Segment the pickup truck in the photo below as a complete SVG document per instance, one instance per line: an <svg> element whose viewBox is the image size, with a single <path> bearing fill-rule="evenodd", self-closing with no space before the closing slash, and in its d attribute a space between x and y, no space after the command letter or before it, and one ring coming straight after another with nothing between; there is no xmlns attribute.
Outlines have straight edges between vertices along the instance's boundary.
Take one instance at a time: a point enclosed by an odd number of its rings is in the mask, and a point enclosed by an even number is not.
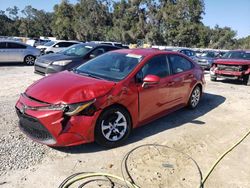
<svg viewBox="0 0 250 188"><path fill-rule="evenodd" d="M242 80L246 85L250 86L250 51L236 50L238 51L230 51L228 52L220 59L215 60L211 67L210 72L210 77L211 81L216 81L218 77L219 78L234 79Z"/></svg>

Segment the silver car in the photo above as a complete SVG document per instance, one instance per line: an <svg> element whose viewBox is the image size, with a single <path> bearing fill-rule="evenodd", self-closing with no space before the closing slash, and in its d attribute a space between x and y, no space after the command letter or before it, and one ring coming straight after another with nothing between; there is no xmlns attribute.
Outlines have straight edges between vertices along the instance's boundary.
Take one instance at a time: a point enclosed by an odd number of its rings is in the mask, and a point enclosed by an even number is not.
<svg viewBox="0 0 250 188"><path fill-rule="evenodd" d="M0 42L0 62L5 62L3 63L12 62L23 62L28 65L33 65L35 61L36 57L40 55L40 50L36 48L26 44L20 42L3 40L1 41Z"/></svg>

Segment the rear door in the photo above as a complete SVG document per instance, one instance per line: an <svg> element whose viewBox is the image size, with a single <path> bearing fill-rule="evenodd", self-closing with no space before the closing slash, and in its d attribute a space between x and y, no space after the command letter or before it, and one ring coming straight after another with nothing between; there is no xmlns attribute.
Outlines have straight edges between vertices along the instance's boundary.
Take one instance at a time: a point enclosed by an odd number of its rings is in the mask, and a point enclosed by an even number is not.
<svg viewBox="0 0 250 188"><path fill-rule="evenodd" d="M6 51L8 54L8 56L7 61L12 62L23 62L24 58L25 51L27 47L27 46L17 43L13 42L7 42L7 47Z"/></svg>
<svg viewBox="0 0 250 188"><path fill-rule="evenodd" d="M169 108L168 104L171 99L169 91L169 82L171 82L170 70L167 57L166 55L158 55L149 60L137 74L137 78L141 77L141 82L138 86L139 100L139 120L142 121L146 120L151 117ZM160 83L153 86L151 86L144 88L142 86L142 79L148 75L156 75L160 77Z"/></svg>
<svg viewBox="0 0 250 188"><path fill-rule="evenodd" d="M6 51L7 45L7 43L5 42L0 42L0 62L6 62L7 60L8 55Z"/></svg>
<svg viewBox="0 0 250 188"><path fill-rule="evenodd" d="M193 72L194 64L186 58L182 56L175 54L170 54L172 55L168 55L172 74L171 92L172 94L171 95L173 99L173 106L178 105L185 102L192 86L192 84L195 79Z"/></svg>

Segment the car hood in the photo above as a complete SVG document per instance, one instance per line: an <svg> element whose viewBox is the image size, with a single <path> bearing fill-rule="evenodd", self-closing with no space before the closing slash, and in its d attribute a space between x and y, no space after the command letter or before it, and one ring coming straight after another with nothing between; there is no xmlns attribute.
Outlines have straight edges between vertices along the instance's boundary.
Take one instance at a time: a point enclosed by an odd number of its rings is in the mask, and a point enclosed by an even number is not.
<svg viewBox="0 0 250 188"><path fill-rule="evenodd" d="M48 76L41 79L30 86L28 88L25 93L29 96L37 100L53 104L58 104L60 103L69 104L87 101L104 95L108 93L114 86L115 82L106 81L80 75L68 71L64 71L59 73Z"/></svg>
<svg viewBox="0 0 250 188"><path fill-rule="evenodd" d="M250 65L250 60L236 59L218 59L214 62L217 64L221 64L236 65Z"/></svg>
<svg viewBox="0 0 250 188"><path fill-rule="evenodd" d="M39 57L38 60L38 61L45 62L51 62L63 60L82 60L83 58L84 57L74 56L68 56L61 53L53 53L45 55Z"/></svg>

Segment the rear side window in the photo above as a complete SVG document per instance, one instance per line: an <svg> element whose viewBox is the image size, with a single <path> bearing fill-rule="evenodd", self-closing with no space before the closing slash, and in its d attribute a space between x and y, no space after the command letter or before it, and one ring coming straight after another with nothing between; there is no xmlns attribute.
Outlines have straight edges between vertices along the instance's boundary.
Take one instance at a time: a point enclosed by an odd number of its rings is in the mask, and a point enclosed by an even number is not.
<svg viewBox="0 0 250 188"><path fill-rule="evenodd" d="M7 46L6 42L0 42L0 49L5 49L7 47L6 44Z"/></svg>
<svg viewBox="0 0 250 188"><path fill-rule="evenodd" d="M188 60L185 58L178 55L169 55L169 58L172 69L173 74L181 73L182 72L187 71L193 68L193 63Z"/></svg>
<svg viewBox="0 0 250 188"><path fill-rule="evenodd" d="M148 61L149 62L145 64L141 71L142 71L143 75L143 78L148 75L156 75L162 78L168 76L170 74L170 70L169 68L167 56L163 55L159 55L159 56L154 57Z"/></svg>
<svg viewBox="0 0 250 188"><path fill-rule="evenodd" d="M12 49L25 49L26 47L26 46L21 44L15 43L7 43L7 48Z"/></svg>

